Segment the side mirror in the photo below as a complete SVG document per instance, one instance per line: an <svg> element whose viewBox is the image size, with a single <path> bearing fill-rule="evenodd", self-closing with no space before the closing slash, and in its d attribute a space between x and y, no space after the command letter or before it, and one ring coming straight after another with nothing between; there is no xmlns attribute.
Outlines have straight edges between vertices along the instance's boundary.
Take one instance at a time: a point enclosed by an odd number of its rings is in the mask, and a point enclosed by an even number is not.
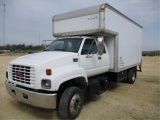
<svg viewBox="0 0 160 120"><path fill-rule="evenodd" d="M98 37L97 40L97 51L98 55L102 55L104 50L104 37L102 36L100 37Z"/></svg>

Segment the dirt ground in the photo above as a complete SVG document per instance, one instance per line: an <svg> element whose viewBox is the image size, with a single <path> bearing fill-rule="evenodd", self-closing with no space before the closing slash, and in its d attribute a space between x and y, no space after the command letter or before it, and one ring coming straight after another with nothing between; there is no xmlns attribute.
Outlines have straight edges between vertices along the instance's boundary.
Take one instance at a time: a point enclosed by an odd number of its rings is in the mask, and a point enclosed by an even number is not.
<svg viewBox="0 0 160 120"><path fill-rule="evenodd" d="M131 85L126 83L109 84L109 89L104 93L98 96L98 95L91 99L91 100L84 104L83 108L77 120L118 120L116 119L122 120L126 119L127 120L137 119L144 120L156 120L160 119L160 57L143 57L143 64L142 68L143 72L139 73L138 71L138 77L135 83ZM7 68L8 63L13 59L17 58L17 56L0 55L0 120L38 120L43 119L47 120L60 119L57 110L48 110L34 107L18 102L10 97L7 93L5 89L4 83L5 79L5 72Z"/></svg>

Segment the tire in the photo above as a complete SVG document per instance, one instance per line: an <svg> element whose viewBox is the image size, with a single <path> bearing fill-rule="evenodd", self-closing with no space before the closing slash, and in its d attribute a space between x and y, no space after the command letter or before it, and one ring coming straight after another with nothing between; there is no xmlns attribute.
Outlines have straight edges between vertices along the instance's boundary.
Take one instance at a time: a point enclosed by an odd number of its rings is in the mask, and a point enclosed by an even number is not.
<svg viewBox="0 0 160 120"><path fill-rule="evenodd" d="M70 87L66 89L62 95L60 101L59 108L59 112L60 116L64 119L76 119L78 116L82 108L83 103L82 90L77 87Z"/></svg>
<svg viewBox="0 0 160 120"><path fill-rule="evenodd" d="M130 69L128 73L128 77L127 81L129 84L133 84L135 82L136 78L136 70L134 69Z"/></svg>

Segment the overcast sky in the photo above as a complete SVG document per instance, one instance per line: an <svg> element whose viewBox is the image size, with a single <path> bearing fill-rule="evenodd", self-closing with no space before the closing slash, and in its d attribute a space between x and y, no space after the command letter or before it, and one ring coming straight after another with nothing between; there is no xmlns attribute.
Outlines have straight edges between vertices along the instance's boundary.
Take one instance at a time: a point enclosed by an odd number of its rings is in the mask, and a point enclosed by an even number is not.
<svg viewBox="0 0 160 120"><path fill-rule="evenodd" d="M6 11L5 12L5 43L8 44L23 44L23 43L27 45L31 44L34 45L39 45L39 39L40 37L40 41L45 40L51 40L55 39L52 35L52 18L54 15L63 13L84 8L102 4L103 3L107 3L138 23L144 28L143 31L143 38L142 49L145 50L160 50L160 40L159 36L160 32L159 27L160 29L160 22L159 18L160 14L160 4L159 0L0 0L0 45L4 44L3 34L4 16L4 8L3 4L5 4Z"/></svg>

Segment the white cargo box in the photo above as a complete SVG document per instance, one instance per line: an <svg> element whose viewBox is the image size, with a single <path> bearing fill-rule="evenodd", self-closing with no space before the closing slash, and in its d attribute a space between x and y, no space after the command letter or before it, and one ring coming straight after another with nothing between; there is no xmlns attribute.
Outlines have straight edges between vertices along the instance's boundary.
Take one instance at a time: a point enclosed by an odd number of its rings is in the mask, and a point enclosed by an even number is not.
<svg viewBox="0 0 160 120"><path fill-rule="evenodd" d="M111 64L110 65L110 71L113 72L118 72L124 70L133 66L139 65L141 62L142 52L141 47L142 37L142 33L143 27L138 24L129 18L124 15L120 12L114 8L107 4L103 4L101 5L92 7L75 11L58 15L54 16L52 22L53 22L52 26L53 30L53 35L56 37L72 36L77 35L103 35L105 38L105 42L109 52Z"/></svg>

